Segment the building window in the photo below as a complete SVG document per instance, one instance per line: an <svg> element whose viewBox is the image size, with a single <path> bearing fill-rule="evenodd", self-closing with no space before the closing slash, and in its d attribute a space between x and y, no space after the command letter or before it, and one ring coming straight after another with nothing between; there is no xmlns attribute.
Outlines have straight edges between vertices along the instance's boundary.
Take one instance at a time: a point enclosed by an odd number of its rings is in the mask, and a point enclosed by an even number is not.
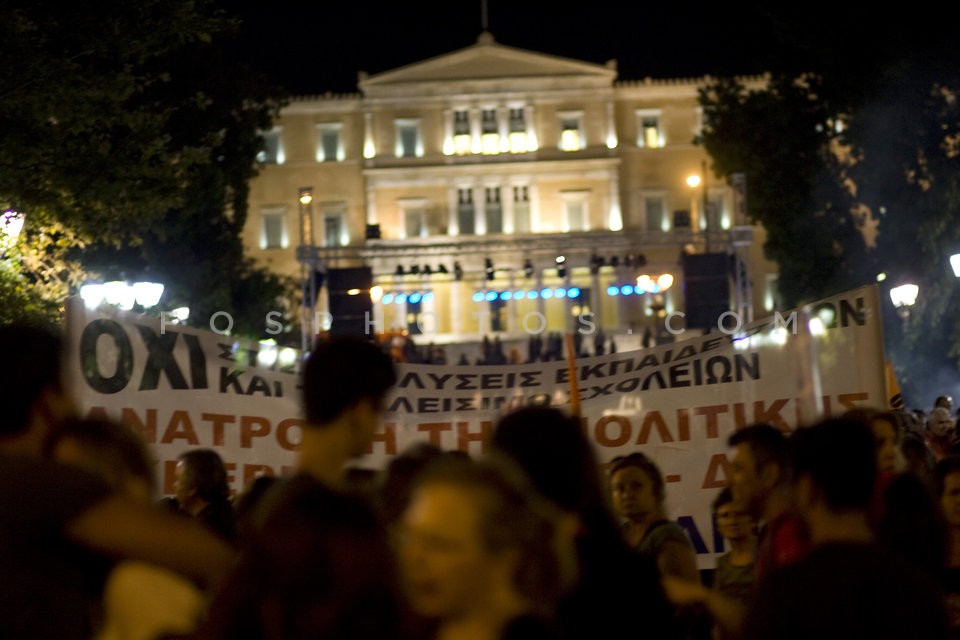
<svg viewBox="0 0 960 640"><path fill-rule="evenodd" d="M485 206L486 234L503 233L503 216L501 202L501 191L499 187L487 187L485 190Z"/></svg>
<svg viewBox="0 0 960 640"><path fill-rule="evenodd" d="M646 218L646 229L649 231L669 231L670 227L669 220L665 210L665 202L663 196L646 196L643 201Z"/></svg>
<svg viewBox="0 0 960 640"><path fill-rule="evenodd" d="M499 153L499 132L496 109L485 109L482 111L481 124L481 138L482 154L491 155Z"/></svg>
<svg viewBox="0 0 960 640"><path fill-rule="evenodd" d="M289 245L289 241L286 224L286 213L283 207L278 208L264 209L261 214L262 222L261 240L260 245L262 249L268 249L287 248Z"/></svg>
<svg viewBox="0 0 960 640"><path fill-rule="evenodd" d="M587 199L590 193L586 191L568 191L566 192L561 192L564 208L564 217L562 231L566 232L573 231L584 231L589 230L588 205Z"/></svg>
<svg viewBox="0 0 960 640"><path fill-rule="evenodd" d="M345 153L343 148L341 130L342 132L342 123L325 123L317 125L317 152L316 156L318 162L342 162L345 158Z"/></svg>
<svg viewBox="0 0 960 640"><path fill-rule="evenodd" d="M332 214L324 216L324 246L329 247L334 247L342 245L341 237L343 229L343 221L341 216L337 214Z"/></svg>
<svg viewBox="0 0 960 640"><path fill-rule="evenodd" d="M395 153L396 157L422 157L424 153L422 139L420 133L420 119L399 119L395 121L396 137Z"/></svg>
<svg viewBox="0 0 960 640"><path fill-rule="evenodd" d="M270 131L261 133L263 147L259 152L256 158L259 163L264 164L283 164L284 160L284 151L282 145L280 128L277 128Z"/></svg>
<svg viewBox="0 0 960 640"><path fill-rule="evenodd" d="M559 146L562 151L575 151L585 148L585 139L582 128L582 113L578 112L564 112L559 114L560 120L561 132Z"/></svg>
<svg viewBox="0 0 960 640"><path fill-rule="evenodd" d="M664 139L660 124L660 110L637 110L638 128L637 146L644 148L660 148L664 146Z"/></svg>
<svg viewBox="0 0 960 640"><path fill-rule="evenodd" d="M513 186L513 201L514 229L515 233L529 233L531 230L531 217L528 186Z"/></svg>
<svg viewBox="0 0 960 640"><path fill-rule="evenodd" d="M429 234L426 222L426 199L417 198L415 199L404 199L399 202L399 206L402 212L403 220L404 237L408 238L425 237Z"/></svg>
<svg viewBox="0 0 960 640"><path fill-rule="evenodd" d="M473 190L469 188L458 189L458 205L457 212L459 235L471 235L475 234L475 210L473 200Z"/></svg>
<svg viewBox="0 0 960 640"><path fill-rule="evenodd" d="M469 112L465 110L454 111L454 150L457 155L465 155L470 153L471 149L470 123Z"/></svg>
<svg viewBox="0 0 960 640"><path fill-rule="evenodd" d="M708 194L708 198L706 204L706 213L704 222L705 228L710 231L718 231L729 228L729 221L727 218L727 224L723 225L725 217L724 214L723 198L721 194Z"/></svg>
<svg viewBox="0 0 960 640"><path fill-rule="evenodd" d="M525 108L511 108L509 114L508 132L510 153L523 153L527 152L527 126L525 116Z"/></svg>

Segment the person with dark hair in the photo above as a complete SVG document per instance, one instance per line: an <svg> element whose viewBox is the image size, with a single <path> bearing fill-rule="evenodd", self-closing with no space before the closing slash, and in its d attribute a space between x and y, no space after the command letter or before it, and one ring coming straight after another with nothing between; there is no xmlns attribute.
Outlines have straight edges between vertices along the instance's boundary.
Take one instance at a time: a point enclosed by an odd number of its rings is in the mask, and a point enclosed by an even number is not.
<svg viewBox="0 0 960 640"><path fill-rule="evenodd" d="M396 381L395 365L389 356L379 347L371 342L355 337L342 336L328 338L318 342L306 360L302 378L302 396L306 422L298 454L297 470L335 487L342 487L345 483L345 466L348 461L367 453L379 425L385 397Z"/></svg>
<svg viewBox="0 0 960 640"><path fill-rule="evenodd" d="M390 526L397 521L406 509L413 481L418 473L432 461L447 454L440 447L425 440L411 445L389 460L379 479L380 480L376 493L378 505L386 525Z"/></svg>
<svg viewBox="0 0 960 640"><path fill-rule="evenodd" d="M200 526L114 491L106 481L88 471L44 458L44 444L53 428L76 415L75 405L62 380L62 342L59 335L32 325L11 324L0 326L0 340L15 371L5 379L0 426L0 576L0 638L29 638L88 639L94 629L84 573L88 563L78 561L78 549L97 552L115 558L139 559L176 571L206 588L215 589L234 559L230 548Z"/></svg>
<svg viewBox="0 0 960 640"><path fill-rule="evenodd" d="M223 460L217 452L208 448L189 449L180 454L174 473L174 489L176 498L181 510L204 525L227 541L235 542L237 533L235 512L231 500L226 468Z"/></svg>
<svg viewBox="0 0 960 640"><path fill-rule="evenodd" d="M554 619L554 605L571 577L564 575L561 554L574 554L572 547L560 544L556 534L557 512L531 487L521 470L510 460L494 454L479 459L445 456L431 459L414 480L409 502L396 529L396 545L405 591L412 611L423 619L426 628L421 635L426 640L532 640L538 638L560 638Z"/></svg>
<svg viewBox="0 0 960 640"><path fill-rule="evenodd" d="M934 574L938 574L945 560L946 546L946 529L939 512L934 495L926 480L913 473L906 472L906 461L899 448L903 426L900 413L866 407L847 410L841 415L842 419L861 421L869 427L874 437L877 473L877 479L870 511L870 520L880 544L892 552L915 563Z"/></svg>
<svg viewBox="0 0 960 640"><path fill-rule="evenodd" d="M679 628L660 581L660 572L654 561L635 552L626 544L608 500L602 470L578 420L559 409L541 406L520 408L504 415L496 423L490 441L490 451L511 457L525 471L536 490L562 512L561 529L574 536L578 576L571 589L562 597L557 609L557 619L568 639L630 637L638 633L651 638L679 638Z"/></svg>
<svg viewBox="0 0 960 640"><path fill-rule="evenodd" d="M270 492L271 509L256 512L257 523L243 539L240 557L225 586L211 603L209 615L196 638L202 640L399 640L409 633L392 550L378 518L370 506L350 495L330 490L326 485L301 476L286 484L282 493Z"/></svg>
<svg viewBox="0 0 960 640"><path fill-rule="evenodd" d="M761 579L745 619L745 640L809 638L836 639L856 637L874 640L907 638L946 639L949 633L942 592L932 576L878 545L868 518L876 480L875 439L869 427L861 420L828 418L814 425L796 430L791 438L797 509L807 523L813 545L808 554L788 565L778 568Z"/></svg>
<svg viewBox="0 0 960 640"><path fill-rule="evenodd" d="M667 517L665 512L666 488L662 473L654 461L642 453L635 452L626 456L615 458L608 468L609 481L614 508L623 521L622 529L628 544L639 552L650 556L656 561L662 575L695 581L699 579L696 556L690 541L683 529Z"/></svg>
<svg viewBox="0 0 960 640"><path fill-rule="evenodd" d="M396 380L395 364L378 345L354 336L335 336L318 341L304 362L301 393L305 420L294 471L271 485L246 520L239 564L229 586L214 605L210 624L201 638L232 639L297 640L317 637L351 639L397 637L396 621L397 607L392 559L385 556L385 532L369 497L356 490L348 478L348 462L366 453L377 430L386 395ZM382 606L382 615L371 615Z"/></svg>
<svg viewBox="0 0 960 640"><path fill-rule="evenodd" d="M755 424L736 431L728 439L728 445L734 449L729 483L734 499L740 507L751 515L761 528L757 562L757 576L762 578L769 570L793 561L802 556L809 547L809 539L802 519L794 512L791 479L791 462L790 443L784 433L768 424Z"/></svg>

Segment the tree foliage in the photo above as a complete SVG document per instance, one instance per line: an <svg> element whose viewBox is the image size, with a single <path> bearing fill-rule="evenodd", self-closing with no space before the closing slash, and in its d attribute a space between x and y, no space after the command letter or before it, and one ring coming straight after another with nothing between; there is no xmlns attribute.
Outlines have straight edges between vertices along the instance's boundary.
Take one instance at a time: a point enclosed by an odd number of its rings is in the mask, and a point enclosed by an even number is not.
<svg viewBox="0 0 960 640"><path fill-rule="evenodd" d="M256 173L255 157L261 146L260 131L270 127L285 99L283 93L243 63L234 37L238 24L209 0L147 0L130 4L117 0L24 2L15 0L0 7L0 30L5 44L0 53L6 101L0 113L0 204L27 213L28 229L40 229L47 220L76 235L75 247L67 256L106 278L157 279L167 285L167 302L190 305L196 319L205 325L210 308L228 311L236 321L235 330L252 336L263 332L263 316L288 294L288 283L256 266L243 254L242 231L246 221L249 181Z"/></svg>
<svg viewBox="0 0 960 640"><path fill-rule="evenodd" d="M933 402L929 385L958 387L960 354L960 285L949 271L947 256L960 250L960 105L960 58L947 22L934 19L939 12L919 7L909 12L875 13L869 28L860 22L859 8L834 7L827 13L789 14L794 8L782 7L766 15L784 45L770 58L771 70L766 86L751 89L743 80L716 80L700 94L706 122L702 139L718 176L743 171L747 176L749 216L768 230L767 255L779 264L779 289L787 306L805 302L888 276L882 285L888 356L892 356L907 398L920 405ZM908 280L920 285L920 298L910 314L906 333L888 299L889 288Z"/></svg>

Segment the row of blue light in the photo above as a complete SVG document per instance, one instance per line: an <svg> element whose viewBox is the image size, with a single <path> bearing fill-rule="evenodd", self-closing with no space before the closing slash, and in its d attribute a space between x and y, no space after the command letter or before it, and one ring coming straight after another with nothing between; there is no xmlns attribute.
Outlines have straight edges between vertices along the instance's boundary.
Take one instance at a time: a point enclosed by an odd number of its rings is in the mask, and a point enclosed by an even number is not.
<svg viewBox="0 0 960 640"><path fill-rule="evenodd" d="M658 284L654 283L650 288L645 290L638 285L631 285L627 284L621 285L611 285L607 287L606 292L608 296L616 296L620 295L627 296L635 294L637 295L641 295L648 292L655 294L659 293L663 290Z"/></svg>
<svg viewBox="0 0 960 640"><path fill-rule="evenodd" d="M541 290L493 291L477 291L473 294L472 298L474 302L491 301L499 299L503 301L528 299L533 300L539 298L547 299L556 298L578 298L582 291L577 287L564 288L560 287L555 289L545 288Z"/></svg>
<svg viewBox="0 0 960 640"><path fill-rule="evenodd" d="M422 302L428 302L432 300L434 295L432 291L407 293L399 292L390 292L383 294L380 302L383 304L389 304L394 303L399 305L407 303L416 304Z"/></svg>

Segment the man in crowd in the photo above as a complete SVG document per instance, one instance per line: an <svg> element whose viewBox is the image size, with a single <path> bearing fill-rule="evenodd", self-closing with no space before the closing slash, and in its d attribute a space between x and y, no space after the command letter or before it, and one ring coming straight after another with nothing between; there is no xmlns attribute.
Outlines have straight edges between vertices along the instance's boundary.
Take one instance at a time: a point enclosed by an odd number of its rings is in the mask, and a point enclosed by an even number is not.
<svg viewBox="0 0 960 640"><path fill-rule="evenodd" d="M834 417L797 431L791 436L797 507L809 530L812 547L805 556L788 565L776 568L761 581L746 616L745 640L780 639L903 638L947 639L949 631L942 595L928 574L876 545L868 514L876 481L876 458L872 431L862 421Z"/></svg>
<svg viewBox="0 0 960 640"><path fill-rule="evenodd" d="M369 341L353 337L335 337L318 342L305 363L302 381L302 392L305 421L297 466L298 470L332 487L341 487L345 482L345 465L350 461L368 452L381 421L385 397L397 380L393 362L379 347Z"/></svg>
<svg viewBox="0 0 960 640"><path fill-rule="evenodd" d="M790 443L782 432L768 424L756 424L734 432L727 442L734 449L729 482L735 502L761 525L761 533L757 563L757 577L761 578L772 569L794 561L805 553L809 545L804 525L793 510L793 499L791 491L791 476Z"/></svg>

